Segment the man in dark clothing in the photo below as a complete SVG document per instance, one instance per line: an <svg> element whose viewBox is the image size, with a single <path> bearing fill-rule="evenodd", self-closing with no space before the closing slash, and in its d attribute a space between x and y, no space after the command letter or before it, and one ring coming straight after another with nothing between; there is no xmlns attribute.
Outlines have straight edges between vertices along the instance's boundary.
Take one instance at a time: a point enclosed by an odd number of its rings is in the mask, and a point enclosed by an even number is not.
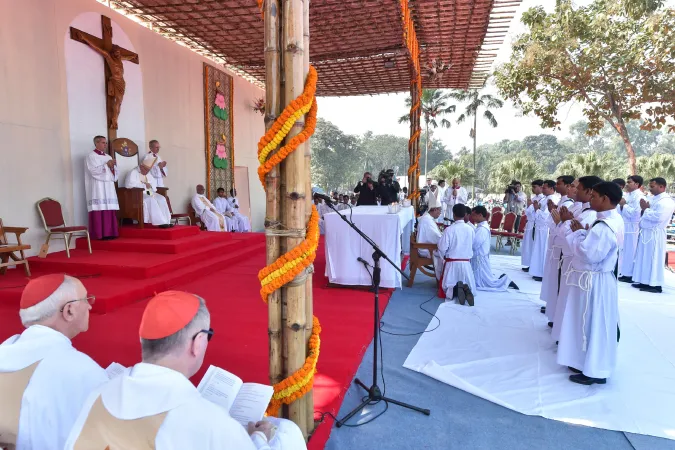
<svg viewBox="0 0 675 450"><path fill-rule="evenodd" d="M376 185L372 179L370 172L365 172L362 180L361 180L354 189L354 192L359 194L357 202L357 206L366 205L377 205L376 199L377 193Z"/></svg>

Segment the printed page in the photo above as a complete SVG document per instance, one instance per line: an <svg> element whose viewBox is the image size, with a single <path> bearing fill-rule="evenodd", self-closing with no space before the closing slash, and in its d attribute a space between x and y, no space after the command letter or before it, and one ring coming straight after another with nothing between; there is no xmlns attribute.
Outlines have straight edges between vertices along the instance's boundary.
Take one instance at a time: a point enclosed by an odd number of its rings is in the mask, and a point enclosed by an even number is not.
<svg viewBox="0 0 675 450"><path fill-rule="evenodd" d="M121 375L126 369L127 368L117 362L113 362L105 369L107 376L108 374L109 379L112 379L116 377Z"/></svg>
<svg viewBox="0 0 675 450"><path fill-rule="evenodd" d="M222 407L227 411L229 411L243 383L241 379L235 375L228 372L223 369L211 365L202 379L197 388L202 396L213 403Z"/></svg>
<svg viewBox="0 0 675 450"><path fill-rule="evenodd" d="M245 426L250 422L256 422L261 421L274 392L273 386L264 385L255 383L246 383L241 387L229 412L231 417Z"/></svg>

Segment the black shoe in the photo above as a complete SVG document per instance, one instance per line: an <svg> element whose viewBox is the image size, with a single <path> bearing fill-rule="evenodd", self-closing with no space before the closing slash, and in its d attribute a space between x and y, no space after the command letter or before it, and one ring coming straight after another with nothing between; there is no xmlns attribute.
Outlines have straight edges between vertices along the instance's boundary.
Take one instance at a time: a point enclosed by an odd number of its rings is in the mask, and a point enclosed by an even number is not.
<svg viewBox="0 0 675 450"><path fill-rule="evenodd" d="M535 281L542 282L543 278L541 277L534 276L533 278Z"/></svg>
<svg viewBox="0 0 675 450"><path fill-rule="evenodd" d="M512 281L511 281L508 287L511 288L516 289L514 290L519 290L519 287Z"/></svg>
<svg viewBox="0 0 675 450"><path fill-rule="evenodd" d="M520 269L524 272L529 272L529 267L525 267L525 268Z"/></svg>
<svg viewBox="0 0 675 450"><path fill-rule="evenodd" d="M161 229L166 229L171 227L171 225L169 224L164 224L157 226Z"/></svg>
<svg viewBox="0 0 675 450"><path fill-rule="evenodd" d="M470 289L470 288L467 284L463 284L463 288L465 295L466 301L468 302L469 306L473 307L474 305L474 296Z"/></svg>
<svg viewBox="0 0 675 450"><path fill-rule="evenodd" d="M628 276L622 276L618 278L618 281L622 282L631 283L633 282L632 277Z"/></svg>
<svg viewBox="0 0 675 450"><path fill-rule="evenodd" d="M606 378L594 378L588 377L582 373L577 374L569 376L569 380L575 383L589 386L593 384L606 384Z"/></svg>
<svg viewBox="0 0 675 450"><path fill-rule="evenodd" d="M456 286L458 300L459 300L460 305L464 305L466 301L466 295L461 282L458 282Z"/></svg>
<svg viewBox="0 0 675 450"><path fill-rule="evenodd" d="M641 283L634 283L630 285L634 288L640 289L649 286Z"/></svg>
<svg viewBox="0 0 675 450"><path fill-rule="evenodd" d="M106 236L100 239L106 241L113 240L117 239L117 236Z"/></svg>
<svg viewBox="0 0 675 450"><path fill-rule="evenodd" d="M570 366L568 366L568 369L574 373L577 374L581 374L582 372L582 371Z"/></svg>
<svg viewBox="0 0 675 450"><path fill-rule="evenodd" d="M546 308L547 307L543 306L540 308L540 312L543 314L545 314L546 310Z"/></svg>
<svg viewBox="0 0 675 450"><path fill-rule="evenodd" d="M548 326L549 328L553 328L553 322L548 322Z"/></svg>
<svg viewBox="0 0 675 450"><path fill-rule="evenodd" d="M654 293L662 293L662 287L660 286L653 286L645 285L644 287L640 288L640 291Z"/></svg>

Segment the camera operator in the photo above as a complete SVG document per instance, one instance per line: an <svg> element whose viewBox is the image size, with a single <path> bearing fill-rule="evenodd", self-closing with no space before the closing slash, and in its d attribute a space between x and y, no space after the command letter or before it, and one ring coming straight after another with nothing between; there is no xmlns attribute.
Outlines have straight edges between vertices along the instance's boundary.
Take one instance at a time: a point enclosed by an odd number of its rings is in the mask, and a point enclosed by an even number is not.
<svg viewBox="0 0 675 450"><path fill-rule="evenodd" d="M370 172L365 172L362 180L358 183L354 189L354 192L359 194L356 206L367 205L377 205L376 198L378 194L377 187L376 183L372 180Z"/></svg>
<svg viewBox="0 0 675 450"><path fill-rule="evenodd" d="M378 179L379 183L377 188L381 198L381 205L388 205L398 201L398 194L400 191L400 185L394 178L394 172L391 168L387 170L380 172Z"/></svg>
<svg viewBox="0 0 675 450"><path fill-rule="evenodd" d="M516 213L515 230L518 230L522 214L526 205L527 198L524 192L522 192L522 186L520 182L516 180L512 180L505 190L505 195L503 200L506 205L506 213L512 212ZM511 230L506 230L510 232Z"/></svg>

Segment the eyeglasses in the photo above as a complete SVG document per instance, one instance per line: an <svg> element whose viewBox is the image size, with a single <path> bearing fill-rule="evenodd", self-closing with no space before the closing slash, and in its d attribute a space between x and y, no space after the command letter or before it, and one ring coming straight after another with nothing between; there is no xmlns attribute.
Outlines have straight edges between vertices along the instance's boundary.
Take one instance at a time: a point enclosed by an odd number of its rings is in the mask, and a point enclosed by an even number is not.
<svg viewBox="0 0 675 450"><path fill-rule="evenodd" d="M209 328L208 330L200 330L192 337L193 342L200 333L206 333L207 335L207 341L210 341L214 333L214 332L213 328Z"/></svg>
<svg viewBox="0 0 675 450"><path fill-rule="evenodd" d="M86 298L77 299L66 302L60 310L60 312L63 312L67 304L81 301L85 301L89 303L89 305L94 305L96 297L94 296L84 297Z"/></svg>

